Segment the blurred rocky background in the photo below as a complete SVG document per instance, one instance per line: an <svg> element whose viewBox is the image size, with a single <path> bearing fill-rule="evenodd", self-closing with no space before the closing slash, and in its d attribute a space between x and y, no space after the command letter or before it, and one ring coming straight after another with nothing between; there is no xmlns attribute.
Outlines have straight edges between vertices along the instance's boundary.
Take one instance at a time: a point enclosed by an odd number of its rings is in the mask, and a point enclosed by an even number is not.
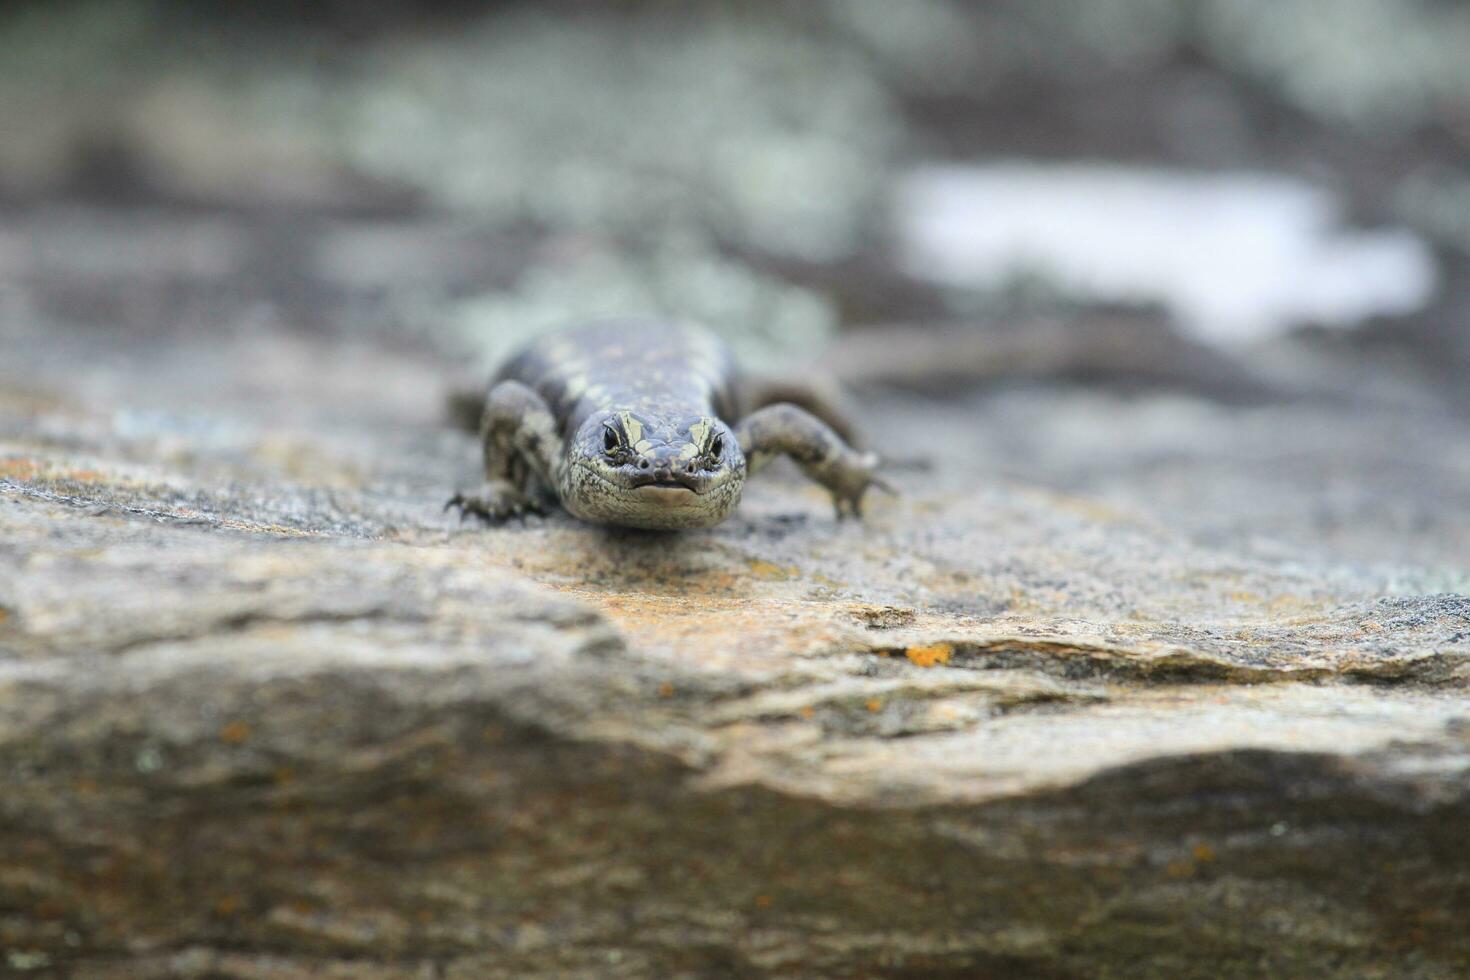
<svg viewBox="0 0 1470 980"><path fill-rule="evenodd" d="M1470 971L1470 783L1470 7L1448 0L820 0L816 2L281 2L8 0L0 19L0 974L30 977L1097 976L1461 977ZM452 525L438 507L476 472L474 439L451 426L445 403L525 338L579 318L649 310L709 324L754 368L839 374L902 492L860 526L833 526L819 493L777 472L725 527L673 539L601 532L557 516L497 531Z"/></svg>

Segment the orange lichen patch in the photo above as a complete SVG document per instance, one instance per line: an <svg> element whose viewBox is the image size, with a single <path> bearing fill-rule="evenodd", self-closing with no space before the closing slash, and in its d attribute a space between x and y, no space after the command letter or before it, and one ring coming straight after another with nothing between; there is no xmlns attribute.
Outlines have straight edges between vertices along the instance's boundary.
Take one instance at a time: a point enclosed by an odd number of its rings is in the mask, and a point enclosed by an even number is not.
<svg viewBox="0 0 1470 980"><path fill-rule="evenodd" d="M759 604L728 596L649 595L637 592L610 592L565 588L558 590L587 602L612 622L630 646L652 655L711 668L754 672L790 668L792 655L821 655L841 647L849 627L838 625L840 614L827 602L770 600Z"/></svg>
<svg viewBox="0 0 1470 980"><path fill-rule="evenodd" d="M1213 848L1209 844L1201 842L1195 845L1192 852L1195 860L1201 863L1208 863L1213 862L1216 858L1216 854Z"/></svg>
<svg viewBox="0 0 1470 980"><path fill-rule="evenodd" d="M9 478L19 480L30 480L35 478L41 469L34 460L22 457L12 457L5 459L0 459L0 478Z"/></svg>
<svg viewBox="0 0 1470 980"><path fill-rule="evenodd" d="M877 698L872 698L866 701L865 707L868 711L874 713L881 711L884 702Z"/></svg>
<svg viewBox="0 0 1470 980"><path fill-rule="evenodd" d="M804 719L811 720L815 715L815 708L811 705L806 705L799 709L798 714Z"/></svg>
<svg viewBox="0 0 1470 980"><path fill-rule="evenodd" d="M755 897L755 905L759 908L769 908L773 902L773 896L763 894Z"/></svg>
<svg viewBox="0 0 1470 980"><path fill-rule="evenodd" d="M658 686L658 697L667 699L673 696L675 692L675 688L672 683L665 681Z"/></svg>
<svg viewBox="0 0 1470 980"><path fill-rule="evenodd" d="M222 917L226 917L234 915L239 909L242 903L239 897L234 895L228 895L217 900L214 906L214 910L216 914Z"/></svg>
<svg viewBox="0 0 1470 980"><path fill-rule="evenodd" d="M249 738L252 732L252 727L249 723L242 721L234 721L225 725L220 729L219 736L220 740L228 744L237 745L241 744Z"/></svg>
<svg viewBox="0 0 1470 980"><path fill-rule="evenodd" d="M476 554L491 564L512 568L517 573L553 587L572 587L589 592L709 599L726 598L748 599L755 590L790 588L798 581L796 568L775 564L720 545L686 550L671 550L644 539L612 540L592 537L569 528L565 533L552 532L545 538L506 536L507 548L492 555L477 547Z"/></svg>
<svg viewBox="0 0 1470 980"><path fill-rule="evenodd" d="M920 667L929 668L939 664L948 664L954 651L951 644L941 642L934 644L908 647L904 652L908 660Z"/></svg>
<svg viewBox="0 0 1470 980"><path fill-rule="evenodd" d="M0 624L2 624L8 620L9 616L9 611L2 607L0 607Z"/></svg>

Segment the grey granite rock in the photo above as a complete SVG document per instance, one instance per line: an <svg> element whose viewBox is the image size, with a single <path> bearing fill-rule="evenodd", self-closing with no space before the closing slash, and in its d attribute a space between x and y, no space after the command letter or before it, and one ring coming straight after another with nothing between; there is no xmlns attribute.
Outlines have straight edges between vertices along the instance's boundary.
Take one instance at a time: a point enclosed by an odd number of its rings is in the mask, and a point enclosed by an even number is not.
<svg viewBox="0 0 1470 980"><path fill-rule="evenodd" d="M736 520L709 532L672 536L599 531L558 516L494 531L451 523L439 506L474 471L474 442L440 419L453 364L436 352L246 322L227 330L117 333L14 314L0 323L0 745L0 973L78 978L831 976L1458 977L1469 968L1470 648L1464 427L1420 405L1304 399L1235 407L1183 394L1129 396L1041 384L937 401L896 393L864 399L867 430L895 452L900 498L877 502L866 525L833 525L822 496L789 473L755 485Z"/></svg>

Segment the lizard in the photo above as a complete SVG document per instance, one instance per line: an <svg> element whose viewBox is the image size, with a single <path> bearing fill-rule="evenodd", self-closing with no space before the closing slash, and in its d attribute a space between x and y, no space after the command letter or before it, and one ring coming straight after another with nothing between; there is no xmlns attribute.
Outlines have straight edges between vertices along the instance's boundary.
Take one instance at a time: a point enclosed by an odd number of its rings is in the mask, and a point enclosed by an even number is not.
<svg viewBox="0 0 1470 980"><path fill-rule="evenodd" d="M661 530L704 528L719 524L737 508L746 479L777 457L787 456L830 493L838 519L861 516L864 494L872 487L893 492L876 474L878 457L851 447L845 419L829 397L810 381L762 387L738 371L731 350L701 328L659 320L622 319L599 321L542 336L508 359L495 375L481 409L479 429L485 481L476 494L456 493L445 506L494 525L545 510L553 500L575 518L592 523Z"/></svg>

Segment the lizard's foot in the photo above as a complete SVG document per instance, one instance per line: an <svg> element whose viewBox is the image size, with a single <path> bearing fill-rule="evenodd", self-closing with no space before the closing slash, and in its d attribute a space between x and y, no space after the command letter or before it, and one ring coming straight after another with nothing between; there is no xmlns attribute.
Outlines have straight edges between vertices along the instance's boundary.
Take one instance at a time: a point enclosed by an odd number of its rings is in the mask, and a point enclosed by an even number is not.
<svg viewBox="0 0 1470 980"><path fill-rule="evenodd" d="M513 518L523 518L528 514L544 514L545 510L540 502L507 481L498 480L485 483L478 494L471 496L458 493L447 502L444 509L458 508L462 522L472 515L491 525L500 525Z"/></svg>
<svg viewBox="0 0 1470 980"><path fill-rule="evenodd" d="M878 475L879 458L874 453L858 453L848 449L834 459L823 464L813 476L828 489L832 496L836 516L839 521L848 516L861 519L863 498L869 489L875 489L891 495L896 493L895 489Z"/></svg>
<svg viewBox="0 0 1470 980"><path fill-rule="evenodd" d="M863 499L869 489L874 487L892 494L893 488L875 474L880 461L876 454L856 451L823 421L796 405L779 403L756 411L741 421L738 437L751 473L756 472L778 454L792 458L807 476L827 489L832 497L837 519L861 516Z"/></svg>

